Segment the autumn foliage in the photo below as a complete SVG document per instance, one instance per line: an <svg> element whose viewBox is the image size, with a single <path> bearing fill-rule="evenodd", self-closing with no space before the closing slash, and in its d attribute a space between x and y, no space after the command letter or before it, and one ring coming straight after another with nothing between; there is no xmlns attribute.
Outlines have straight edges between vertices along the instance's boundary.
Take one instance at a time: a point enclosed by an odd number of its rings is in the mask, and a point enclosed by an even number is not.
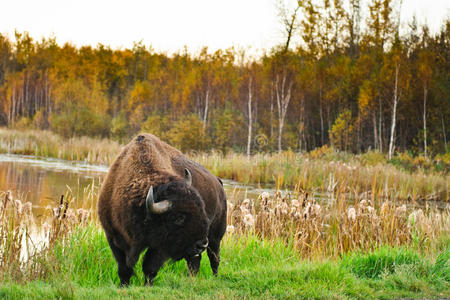
<svg viewBox="0 0 450 300"><path fill-rule="evenodd" d="M426 26L420 26L412 19L402 36L395 21L395 0L371 0L367 8L369 17L361 21L359 1L352 1L348 9L343 8L341 1L300 1L292 22L285 23L289 37L286 44L268 50L261 57L253 57L241 50L229 49L212 53L205 48L198 53L179 52L172 55L157 53L150 47L137 42L132 49L112 49L106 45L76 47L70 44L59 45L54 38L35 40L26 32L10 37L0 34L0 127L49 129L65 137L82 136L106 137L122 142L141 131L151 132L184 151L216 149L225 152L232 150L250 153L282 150L309 151L327 144L341 150L359 152L374 149L386 152L411 150L416 153L435 154L447 152L450 105L449 59L450 23L448 19L437 34L431 34ZM290 38L301 40L296 46Z"/></svg>

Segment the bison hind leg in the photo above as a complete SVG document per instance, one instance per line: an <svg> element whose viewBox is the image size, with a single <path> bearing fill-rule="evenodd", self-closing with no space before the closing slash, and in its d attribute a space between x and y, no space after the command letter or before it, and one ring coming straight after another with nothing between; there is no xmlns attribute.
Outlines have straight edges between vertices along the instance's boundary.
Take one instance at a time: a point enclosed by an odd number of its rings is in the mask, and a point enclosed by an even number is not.
<svg viewBox="0 0 450 300"><path fill-rule="evenodd" d="M194 276L198 273L200 265L201 259L201 254L199 255L194 257L186 258L186 260L188 268L188 274L192 276Z"/></svg>
<svg viewBox="0 0 450 300"><path fill-rule="evenodd" d="M219 241L215 240L210 240L207 250L207 252L213 274L216 276L218 272L218 268L220 263L220 239Z"/></svg>

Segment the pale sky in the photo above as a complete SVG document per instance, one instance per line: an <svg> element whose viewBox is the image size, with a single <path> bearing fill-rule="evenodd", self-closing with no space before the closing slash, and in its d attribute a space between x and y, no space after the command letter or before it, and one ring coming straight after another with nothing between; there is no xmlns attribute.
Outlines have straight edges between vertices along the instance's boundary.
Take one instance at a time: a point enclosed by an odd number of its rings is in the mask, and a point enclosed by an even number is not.
<svg viewBox="0 0 450 300"><path fill-rule="evenodd" d="M99 43L116 48L131 48L134 41L142 41L147 46L151 45L156 51L171 53L182 50L185 45L190 52L198 52L202 46L208 46L209 50L224 49L234 46L238 48L268 49L282 42L283 37L276 7L276 0L169 0L130 0L126 1L110 0L0 0L0 33L6 34L12 39L16 28L19 32L28 31L35 40L54 35L59 44L70 42L78 46L85 45L95 46ZM427 23L433 32L438 31L444 20L450 16L450 0L403 0L402 21L409 21L414 13L420 24ZM285 0L285 2L295 6L295 0Z"/></svg>

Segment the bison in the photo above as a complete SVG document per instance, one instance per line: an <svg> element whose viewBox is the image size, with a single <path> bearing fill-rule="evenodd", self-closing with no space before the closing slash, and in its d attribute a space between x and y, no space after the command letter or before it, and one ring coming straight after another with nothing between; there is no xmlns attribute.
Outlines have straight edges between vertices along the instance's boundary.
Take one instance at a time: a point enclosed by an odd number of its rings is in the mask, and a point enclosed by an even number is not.
<svg viewBox="0 0 450 300"><path fill-rule="evenodd" d="M102 185L98 202L98 212L100 221L118 266L118 273L121 285L128 285L140 253L147 249L142 266L147 284L152 285L157 272L168 258L176 261L184 258L187 262L189 273L194 275L198 272L202 252L206 249L214 276L217 274L220 260L220 242L226 230L226 197L221 180L213 175L202 166L190 160L179 151L151 134L139 134L123 150L112 165Z"/></svg>

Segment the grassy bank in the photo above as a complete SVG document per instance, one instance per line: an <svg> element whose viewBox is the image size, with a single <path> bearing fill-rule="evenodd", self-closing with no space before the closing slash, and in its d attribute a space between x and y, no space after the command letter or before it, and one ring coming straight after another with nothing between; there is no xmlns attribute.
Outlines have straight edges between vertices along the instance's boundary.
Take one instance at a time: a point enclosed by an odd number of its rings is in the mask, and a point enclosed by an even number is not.
<svg viewBox="0 0 450 300"><path fill-rule="evenodd" d="M367 200L362 200L352 206L335 194L336 200L327 206L322 206L307 198L305 194L299 194L297 198L263 193L259 198L229 205L228 230L222 245L222 260L218 278L213 276L205 253L198 277L188 277L185 262L168 263L157 276L153 287L143 287L144 280L140 261L137 266L129 288L118 289L117 267L105 237L97 221L95 212L70 209L70 198L61 201L60 205L48 210L45 218L35 219L30 204L24 203L8 192L0 194L0 288L0 299L48 298L79 299L167 298L172 299L240 299L244 298L277 299L313 298L318 299L442 298L450 296L450 212L432 209L420 210L385 202L379 207L375 207Z"/></svg>
<svg viewBox="0 0 450 300"><path fill-rule="evenodd" d="M244 183L278 186L280 188L295 188L309 191L346 193L352 198L363 193L367 193L392 199L415 200L433 199L447 201L450 197L449 187L450 179L448 172L450 168L450 154L439 156L432 160L424 158L412 158L402 153L389 162L382 154L375 152L370 152L358 155L336 152L332 149L324 147L305 154L286 151L282 154L257 154L249 158L242 154L231 153L224 155L218 152L206 153L188 153L192 159L202 164L219 177L235 180ZM78 138L64 139L50 132L33 130L21 131L6 129L0 129L0 153L11 153L50 157L72 160L77 160L100 164L110 164L114 159L121 149L121 145L113 141L107 140L98 140L84 137Z"/></svg>
<svg viewBox="0 0 450 300"><path fill-rule="evenodd" d="M355 298L359 299L445 297L450 296L450 271L449 267L450 251L450 244L448 240L442 244L442 249L434 258L428 258L420 252L401 247L393 248L385 247L366 253L357 252L349 254L338 260L303 260L293 248L285 246L283 242L265 241L251 235L243 237L228 236L223 243L221 268L218 277L213 277L204 254L198 277L192 278L187 276L187 269L184 261L167 264L157 276L153 287L143 287L144 279L139 263L135 270L137 275L133 279L130 288L122 289L118 288L117 268L104 236L97 226L90 225L76 230L67 240L64 247L58 245L42 259L51 271L44 278L27 281L18 281L13 278L3 278L0 288L0 299L11 299L39 298L43 299L54 298L115 299L124 298L205 299L233 299L252 298L269 299L274 298L283 299L292 298L340 299Z"/></svg>
<svg viewBox="0 0 450 300"><path fill-rule="evenodd" d="M338 191L348 193L351 197L367 192L389 198L418 200L419 199L438 199L446 201L450 198L449 188L450 178L448 174L443 172L426 172L421 169L411 172L400 169L393 165L388 163L380 153L369 153L361 155L353 155L342 153L334 153L333 150L327 149L325 154L316 154L316 152L305 154L286 152L280 155L276 154L257 154L248 159L245 155L231 153L224 156L216 153L208 154L192 154L192 159L202 164L219 177L233 179L242 183L270 184L281 188L285 187L302 189L308 191L331 192Z"/></svg>
<svg viewBox="0 0 450 300"><path fill-rule="evenodd" d="M97 139L86 137L78 137L66 139L49 131L35 130L17 130L0 128L0 153L6 153L28 155L57 158L61 159L83 161L96 164L111 164L119 152L121 148L120 144L114 141L105 139Z"/></svg>

